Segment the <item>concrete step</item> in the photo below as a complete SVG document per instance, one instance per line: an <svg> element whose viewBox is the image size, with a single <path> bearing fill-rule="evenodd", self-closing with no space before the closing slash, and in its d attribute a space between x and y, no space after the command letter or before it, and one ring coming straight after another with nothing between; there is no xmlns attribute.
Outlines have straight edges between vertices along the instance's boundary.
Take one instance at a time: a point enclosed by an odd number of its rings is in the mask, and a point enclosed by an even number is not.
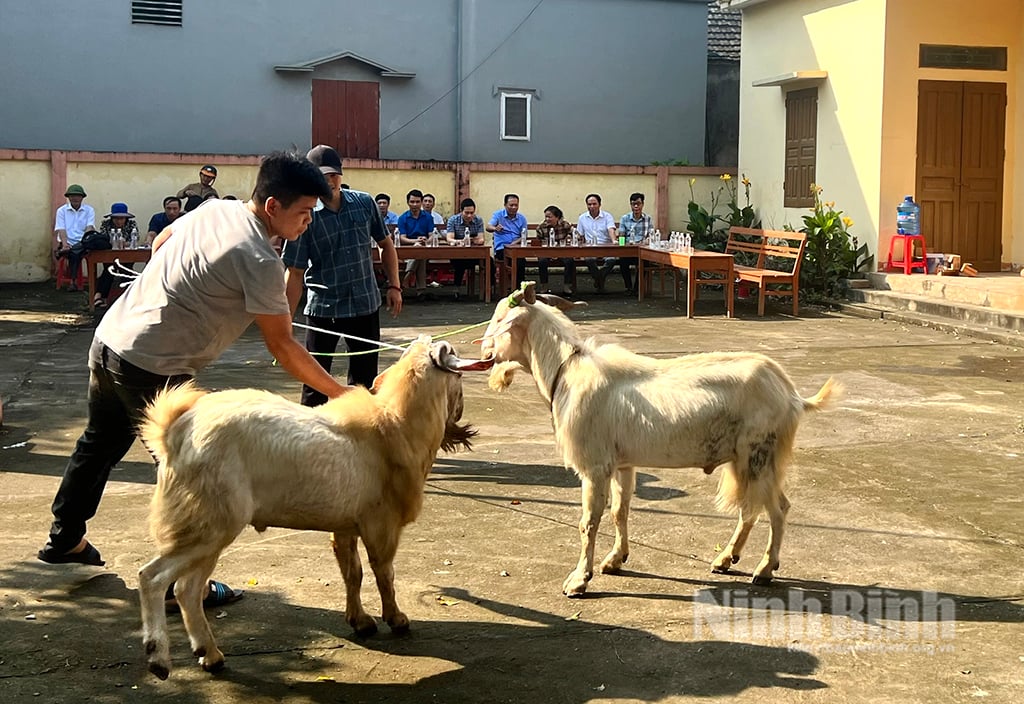
<svg viewBox="0 0 1024 704"><path fill-rule="evenodd" d="M849 289L847 293L847 303L839 305L843 312L860 317L878 318L927 327L1016 346L1024 345L1024 313L1000 310L963 303L956 303L928 297L897 292L868 289Z"/></svg>

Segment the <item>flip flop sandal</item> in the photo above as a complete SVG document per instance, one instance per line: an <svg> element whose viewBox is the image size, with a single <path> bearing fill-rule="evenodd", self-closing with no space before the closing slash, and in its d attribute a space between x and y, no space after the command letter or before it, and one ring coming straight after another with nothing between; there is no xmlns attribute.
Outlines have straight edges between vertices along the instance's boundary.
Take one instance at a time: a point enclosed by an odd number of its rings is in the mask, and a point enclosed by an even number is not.
<svg viewBox="0 0 1024 704"><path fill-rule="evenodd" d="M221 582L209 580L209 591L203 602L203 609L218 608L236 602L244 597L244 590L236 590ZM167 589L165 608L168 613L180 613L180 607L174 598L173 585Z"/></svg>
<svg viewBox="0 0 1024 704"><path fill-rule="evenodd" d="M49 544L37 553L38 559L49 564L71 564L75 563L96 566L104 566L105 562L96 548L89 543L87 543L85 548L81 551L74 553L62 553L53 549Z"/></svg>

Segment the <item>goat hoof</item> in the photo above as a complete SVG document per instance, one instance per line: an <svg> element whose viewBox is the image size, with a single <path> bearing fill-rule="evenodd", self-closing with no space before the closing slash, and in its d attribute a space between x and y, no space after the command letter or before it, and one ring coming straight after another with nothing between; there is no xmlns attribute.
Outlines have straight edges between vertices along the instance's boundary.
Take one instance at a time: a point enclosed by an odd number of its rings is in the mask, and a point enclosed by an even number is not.
<svg viewBox="0 0 1024 704"><path fill-rule="evenodd" d="M156 662L149 662L148 667L149 671L159 679L163 681L168 679L170 671L169 666Z"/></svg>
<svg viewBox="0 0 1024 704"><path fill-rule="evenodd" d="M403 617L401 621L396 621L388 624L392 633L400 635L407 635L410 631L410 624L408 619Z"/></svg>
<svg viewBox="0 0 1024 704"><path fill-rule="evenodd" d="M622 565L626 562L628 555L623 555L621 558L613 554L609 554L602 562L599 568L601 573L608 574L617 574L621 569Z"/></svg>
<svg viewBox="0 0 1024 704"><path fill-rule="evenodd" d="M209 673L217 673L224 669L225 665L225 661L223 657L218 660L212 660L205 657L200 660L200 664L203 670Z"/></svg>
<svg viewBox="0 0 1024 704"><path fill-rule="evenodd" d="M362 621L351 624L357 636L363 638L372 636L377 633L378 628L375 622L371 617L366 621Z"/></svg>
<svg viewBox="0 0 1024 704"><path fill-rule="evenodd" d="M563 584L563 594L571 598L576 598L581 597L585 594L589 580L592 575L580 575L578 572L574 571L568 575Z"/></svg>
<svg viewBox="0 0 1024 704"><path fill-rule="evenodd" d="M773 579L773 575L754 575L751 580L752 584L759 586L766 586L770 585Z"/></svg>

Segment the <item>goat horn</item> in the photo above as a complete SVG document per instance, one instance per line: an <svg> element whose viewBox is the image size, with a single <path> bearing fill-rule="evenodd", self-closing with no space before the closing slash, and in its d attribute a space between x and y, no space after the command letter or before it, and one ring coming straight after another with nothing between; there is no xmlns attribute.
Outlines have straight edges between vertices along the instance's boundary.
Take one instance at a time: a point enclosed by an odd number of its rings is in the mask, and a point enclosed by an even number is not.
<svg viewBox="0 0 1024 704"><path fill-rule="evenodd" d="M536 302L537 296L535 287L536 287L535 282L523 282L521 289L523 293L523 299L527 304L532 305Z"/></svg>
<svg viewBox="0 0 1024 704"><path fill-rule="evenodd" d="M571 310L578 307L586 307L588 303L581 301L574 302L553 294L538 294L537 298L547 305L554 307L563 312Z"/></svg>

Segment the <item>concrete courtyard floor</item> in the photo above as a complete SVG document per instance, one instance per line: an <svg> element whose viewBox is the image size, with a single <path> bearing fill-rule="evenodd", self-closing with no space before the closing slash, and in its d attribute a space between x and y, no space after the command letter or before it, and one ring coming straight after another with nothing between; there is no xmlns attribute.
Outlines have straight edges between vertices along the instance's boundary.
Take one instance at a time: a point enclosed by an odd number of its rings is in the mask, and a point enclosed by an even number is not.
<svg viewBox="0 0 1024 704"><path fill-rule="evenodd" d="M578 553L579 481L558 461L546 407L529 378L521 376L505 396L489 391L484 375L465 375L466 418L481 431L473 452L440 456L427 485L423 514L405 533L396 562L398 601L413 621L410 635L355 638L343 620L344 587L324 533L246 530L222 557L214 576L247 592L242 602L208 613L228 667L211 677L195 666L179 616L169 616L175 669L163 683L147 673L141 648L136 570L154 555L145 523L155 468L138 443L115 471L88 536L107 559L107 567L49 566L34 559L48 528L50 502L85 416L86 354L95 320L78 312L79 297L41 285L0 287L0 393L5 403L0 449L0 702L567 702L902 702L1024 702L1024 350L885 321L847 318L807 308L798 320L780 313L757 319L751 303L740 303L736 320L722 318L720 301L702 301L692 321L664 296L641 304L613 294L590 297L591 307L572 316L586 333L658 357L713 350L760 350L780 361L808 397L832 374L844 382L847 392L834 411L804 418L787 491L793 505L777 578L770 587L752 587L748 580L766 541L766 525L759 523L735 575L711 575L709 562L729 537L735 520L712 509L717 477L692 469L640 470L631 523L632 552L623 575L596 575L585 599L567 600L559 590ZM250 332L199 378L209 388L260 386L297 399L298 385L270 361L257 334ZM386 321L385 340L402 341L424 332L436 334L489 318L490 304L440 302L408 306L399 321ZM379 601L369 573L362 592L369 611L379 614ZM465 356L473 356L473 330L450 338ZM612 546L607 515L599 539L600 556Z"/></svg>

